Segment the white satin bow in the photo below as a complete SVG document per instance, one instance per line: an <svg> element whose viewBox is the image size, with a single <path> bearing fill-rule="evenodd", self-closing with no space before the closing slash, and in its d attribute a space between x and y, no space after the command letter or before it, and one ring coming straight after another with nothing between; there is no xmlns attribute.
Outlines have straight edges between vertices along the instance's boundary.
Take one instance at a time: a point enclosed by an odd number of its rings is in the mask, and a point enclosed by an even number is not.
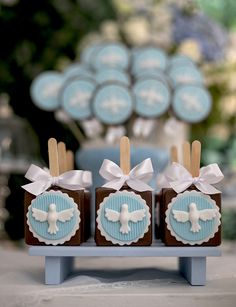
<svg viewBox="0 0 236 307"><path fill-rule="evenodd" d="M153 170L152 163L150 157L133 168L128 175L124 174L121 168L115 163L110 160L106 159L104 160L99 172L102 177L108 181L103 187L112 188L116 190L120 190L125 183L134 190L142 192L143 191L151 191L153 190L146 182L150 181L153 175Z"/></svg>
<svg viewBox="0 0 236 307"><path fill-rule="evenodd" d="M206 166L201 168L198 177L193 177L188 170L184 168L180 163L173 162L162 175L158 176L157 183L158 187L163 188L173 188L177 193L181 193L193 184L202 192L206 194L214 194L221 192L211 185L215 184L221 181L224 177L220 169L216 163Z"/></svg>
<svg viewBox="0 0 236 307"><path fill-rule="evenodd" d="M70 190L74 191L84 189L92 185L92 175L90 171L74 170L68 171L56 177L51 176L49 172L33 164L29 168L25 176L29 180L33 182L22 186L22 188L34 195L38 196L52 186L56 186Z"/></svg>

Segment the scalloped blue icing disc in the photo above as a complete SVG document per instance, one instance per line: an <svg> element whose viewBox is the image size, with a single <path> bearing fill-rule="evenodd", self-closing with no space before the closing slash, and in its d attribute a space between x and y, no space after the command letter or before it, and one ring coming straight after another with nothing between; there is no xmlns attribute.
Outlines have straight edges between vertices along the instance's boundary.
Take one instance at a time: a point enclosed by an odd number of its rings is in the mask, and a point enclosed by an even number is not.
<svg viewBox="0 0 236 307"><path fill-rule="evenodd" d="M124 122L131 116L133 109L133 98L128 88L122 85L117 84L107 84L98 88L94 96L93 101L93 110L96 117L102 122L109 125L115 125L120 124Z"/></svg>
<svg viewBox="0 0 236 307"><path fill-rule="evenodd" d="M175 90L172 104L173 110L177 117L182 120L186 122L193 123L197 123L205 119L209 114L211 110L212 105L212 101L209 92L205 88L198 86L190 85L186 85L180 87Z"/></svg>
<svg viewBox="0 0 236 307"><path fill-rule="evenodd" d="M64 75L65 79L67 79L77 77L85 77L93 79L94 77L92 71L89 70L87 66L81 64L75 63L70 65L64 70Z"/></svg>
<svg viewBox="0 0 236 307"><path fill-rule="evenodd" d="M102 46L101 44L99 49L94 51L93 57L94 57L92 65L96 70L100 70L106 68L112 68L124 70L128 69L129 63L129 52L127 48L123 45L118 43L108 43L103 45Z"/></svg>
<svg viewBox="0 0 236 307"><path fill-rule="evenodd" d="M175 236L178 241L181 241L186 244L192 244L190 245L199 244L209 241L210 237L211 239L217 231L220 224L220 216L219 209L214 201L209 196L197 191L188 191L179 194L176 198L172 199L172 202L170 203L166 212L167 220L166 220L168 229L170 229L173 236ZM200 218L196 221L191 222L190 211L194 212L198 212L199 215L203 214L202 210L209 210L208 215L209 220L204 220ZM191 210L191 204L195 204L193 206Z"/></svg>
<svg viewBox="0 0 236 307"><path fill-rule="evenodd" d="M32 99L35 104L36 105L40 108L47 111L51 111L56 110L59 106L59 92L64 81L64 79L63 75L57 72L52 71L48 71L40 74L34 79L31 85L30 90L30 94Z"/></svg>
<svg viewBox="0 0 236 307"><path fill-rule="evenodd" d="M151 118L160 116L167 111L170 105L170 92L168 87L162 82L158 80L152 79L144 79L136 82L133 88L134 93L135 97L135 110L138 115L145 117Z"/></svg>
<svg viewBox="0 0 236 307"><path fill-rule="evenodd" d="M55 245L63 243L71 238L79 227L80 219L80 213L78 210L77 205L67 194L60 191L49 191L42 194L38 196L32 201L30 206L28 210L27 218L27 222L31 231L35 237L39 239L39 241L47 244L51 244ZM57 212L58 218L55 223L51 223L47 216L51 213ZM61 212L65 210L70 210L63 213ZM54 207L50 207L53 203ZM63 217L65 221L63 223Z"/></svg>
<svg viewBox="0 0 236 307"><path fill-rule="evenodd" d="M96 75L96 80L98 84L101 84L107 82L120 82L128 86L130 84L130 80L128 74L127 75L124 71L116 69L102 69L104 70L99 70Z"/></svg>
<svg viewBox="0 0 236 307"><path fill-rule="evenodd" d="M96 51L99 50L101 44L97 43L98 44L94 44L90 45L83 49L81 54L80 59L82 63L88 65L88 66L92 66L91 62L93 61L93 54L96 54Z"/></svg>
<svg viewBox="0 0 236 307"><path fill-rule="evenodd" d="M132 73L135 75L140 74L140 72L147 71L154 71L158 69L163 70L165 70L167 66L168 60L167 61L167 56L164 51L158 48L152 47L146 47L141 50L137 50L133 55L132 66Z"/></svg>
<svg viewBox="0 0 236 307"><path fill-rule="evenodd" d="M79 78L78 79L74 79L67 82L63 88L61 94L61 101L63 109L74 119L79 120L83 120L88 118L92 116L91 104L91 100L95 90L96 84L92 80Z"/></svg>
<svg viewBox="0 0 236 307"><path fill-rule="evenodd" d="M169 67L178 66L185 66L189 65L191 66L195 66L195 63L188 57L184 55L178 54L173 56L172 56L169 61Z"/></svg>
<svg viewBox="0 0 236 307"><path fill-rule="evenodd" d="M202 85L204 80L203 81L203 77L200 71L194 66L188 65L184 65L186 66L176 66L171 68L168 73L172 82L173 82L173 86L176 86L186 84Z"/></svg>
<svg viewBox="0 0 236 307"><path fill-rule="evenodd" d="M133 192L123 191L117 191L119 192L112 193L107 197L103 201L100 205L100 208L97 213L98 213L97 221L98 223L98 228L103 236L105 236L107 240L115 244L124 245L128 245L133 242L137 242L141 238L142 238L149 228L151 216L148 207L143 199L138 195ZM119 220L114 221L114 219L110 218L110 214L114 216L114 213L118 215L126 214L125 210L127 210L130 218L127 224ZM140 218L136 220L132 220L132 215L140 214ZM127 209L123 208L126 204Z"/></svg>

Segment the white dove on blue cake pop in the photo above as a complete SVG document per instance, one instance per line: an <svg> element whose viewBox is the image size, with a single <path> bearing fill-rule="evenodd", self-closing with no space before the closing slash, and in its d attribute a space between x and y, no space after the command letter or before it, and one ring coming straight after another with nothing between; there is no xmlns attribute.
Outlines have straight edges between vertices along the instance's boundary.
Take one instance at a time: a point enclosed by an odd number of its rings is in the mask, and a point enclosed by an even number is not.
<svg viewBox="0 0 236 307"><path fill-rule="evenodd" d="M64 222L69 221L73 216L74 208L63 210L59 212L56 211L56 205L53 203L49 205L49 211L47 212L39 209L33 208L32 209L32 215L35 219L36 220L41 222L45 222L47 221L49 225L48 229L48 233L52 234L56 234L59 230L58 226L57 225L57 221Z"/></svg>
<svg viewBox="0 0 236 307"><path fill-rule="evenodd" d="M145 216L146 216L146 212L145 209L136 210L136 211L129 212L127 204L122 204L121 208L121 212L116 211L111 209L106 208L105 211L106 212L105 217L110 221L115 222L119 221L121 225L120 230L121 233L124 234L128 234L131 230L128 223L129 223L129 221L135 222L142 221Z"/></svg>
<svg viewBox="0 0 236 307"><path fill-rule="evenodd" d="M203 221L211 220L217 216L217 209L210 209L198 210L197 207L196 203L193 202L189 204L189 212L177 210L172 210L175 219L179 222L185 222L190 221L191 225L191 229L190 230L195 233L196 232L200 232L201 228L200 224L198 222L200 218Z"/></svg>

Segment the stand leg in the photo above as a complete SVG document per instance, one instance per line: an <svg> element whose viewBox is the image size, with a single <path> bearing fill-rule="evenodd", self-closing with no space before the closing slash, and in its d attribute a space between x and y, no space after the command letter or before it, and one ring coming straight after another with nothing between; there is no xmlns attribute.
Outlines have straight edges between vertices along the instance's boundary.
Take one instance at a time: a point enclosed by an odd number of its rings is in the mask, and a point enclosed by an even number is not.
<svg viewBox="0 0 236 307"><path fill-rule="evenodd" d="M60 257L46 256L45 259L45 284L53 285L62 283L65 279L71 272L73 268L73 262L74 258L72 257Z"/></svg>
<svg viewBox="0 0 236 307"><path fill-rule="evenodd" d="M179 260L179 270L181 275L192 285L205 285L206 283L206 257L180 257Z"/></svg>

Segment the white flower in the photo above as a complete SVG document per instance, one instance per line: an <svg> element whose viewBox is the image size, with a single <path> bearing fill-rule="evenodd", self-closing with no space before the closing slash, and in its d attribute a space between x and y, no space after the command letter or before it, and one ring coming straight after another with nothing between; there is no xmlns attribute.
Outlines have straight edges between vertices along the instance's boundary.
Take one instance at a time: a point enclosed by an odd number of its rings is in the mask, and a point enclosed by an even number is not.
<svg viewBox="0 0 236 307"><path fill-rule="evenodd" d="M145 18L141 17L133 17L124 22L122 30L127 40L127 41L133 45L140 45L144 44L148 42L150 38L150 26L148 22Z"/></svg>
<svg viewBox="0 0 236 307"><path fill-rule="evenodd" d="M197 41L193 39L185 39L180 45L178 49L178 52L189 57L194 61L196 62L200 62L202 58L201 50L199 45Z"/></svg>
<svg viewBox="0 0 236 307"><path fill-rule="evenodd" d="M104 21L101 26L101 30L102 34L106 39L115 40L117 40L116 41L120 39L119 34L119 28L117 23L113 21L107 20L109 21Z"/></svg>

